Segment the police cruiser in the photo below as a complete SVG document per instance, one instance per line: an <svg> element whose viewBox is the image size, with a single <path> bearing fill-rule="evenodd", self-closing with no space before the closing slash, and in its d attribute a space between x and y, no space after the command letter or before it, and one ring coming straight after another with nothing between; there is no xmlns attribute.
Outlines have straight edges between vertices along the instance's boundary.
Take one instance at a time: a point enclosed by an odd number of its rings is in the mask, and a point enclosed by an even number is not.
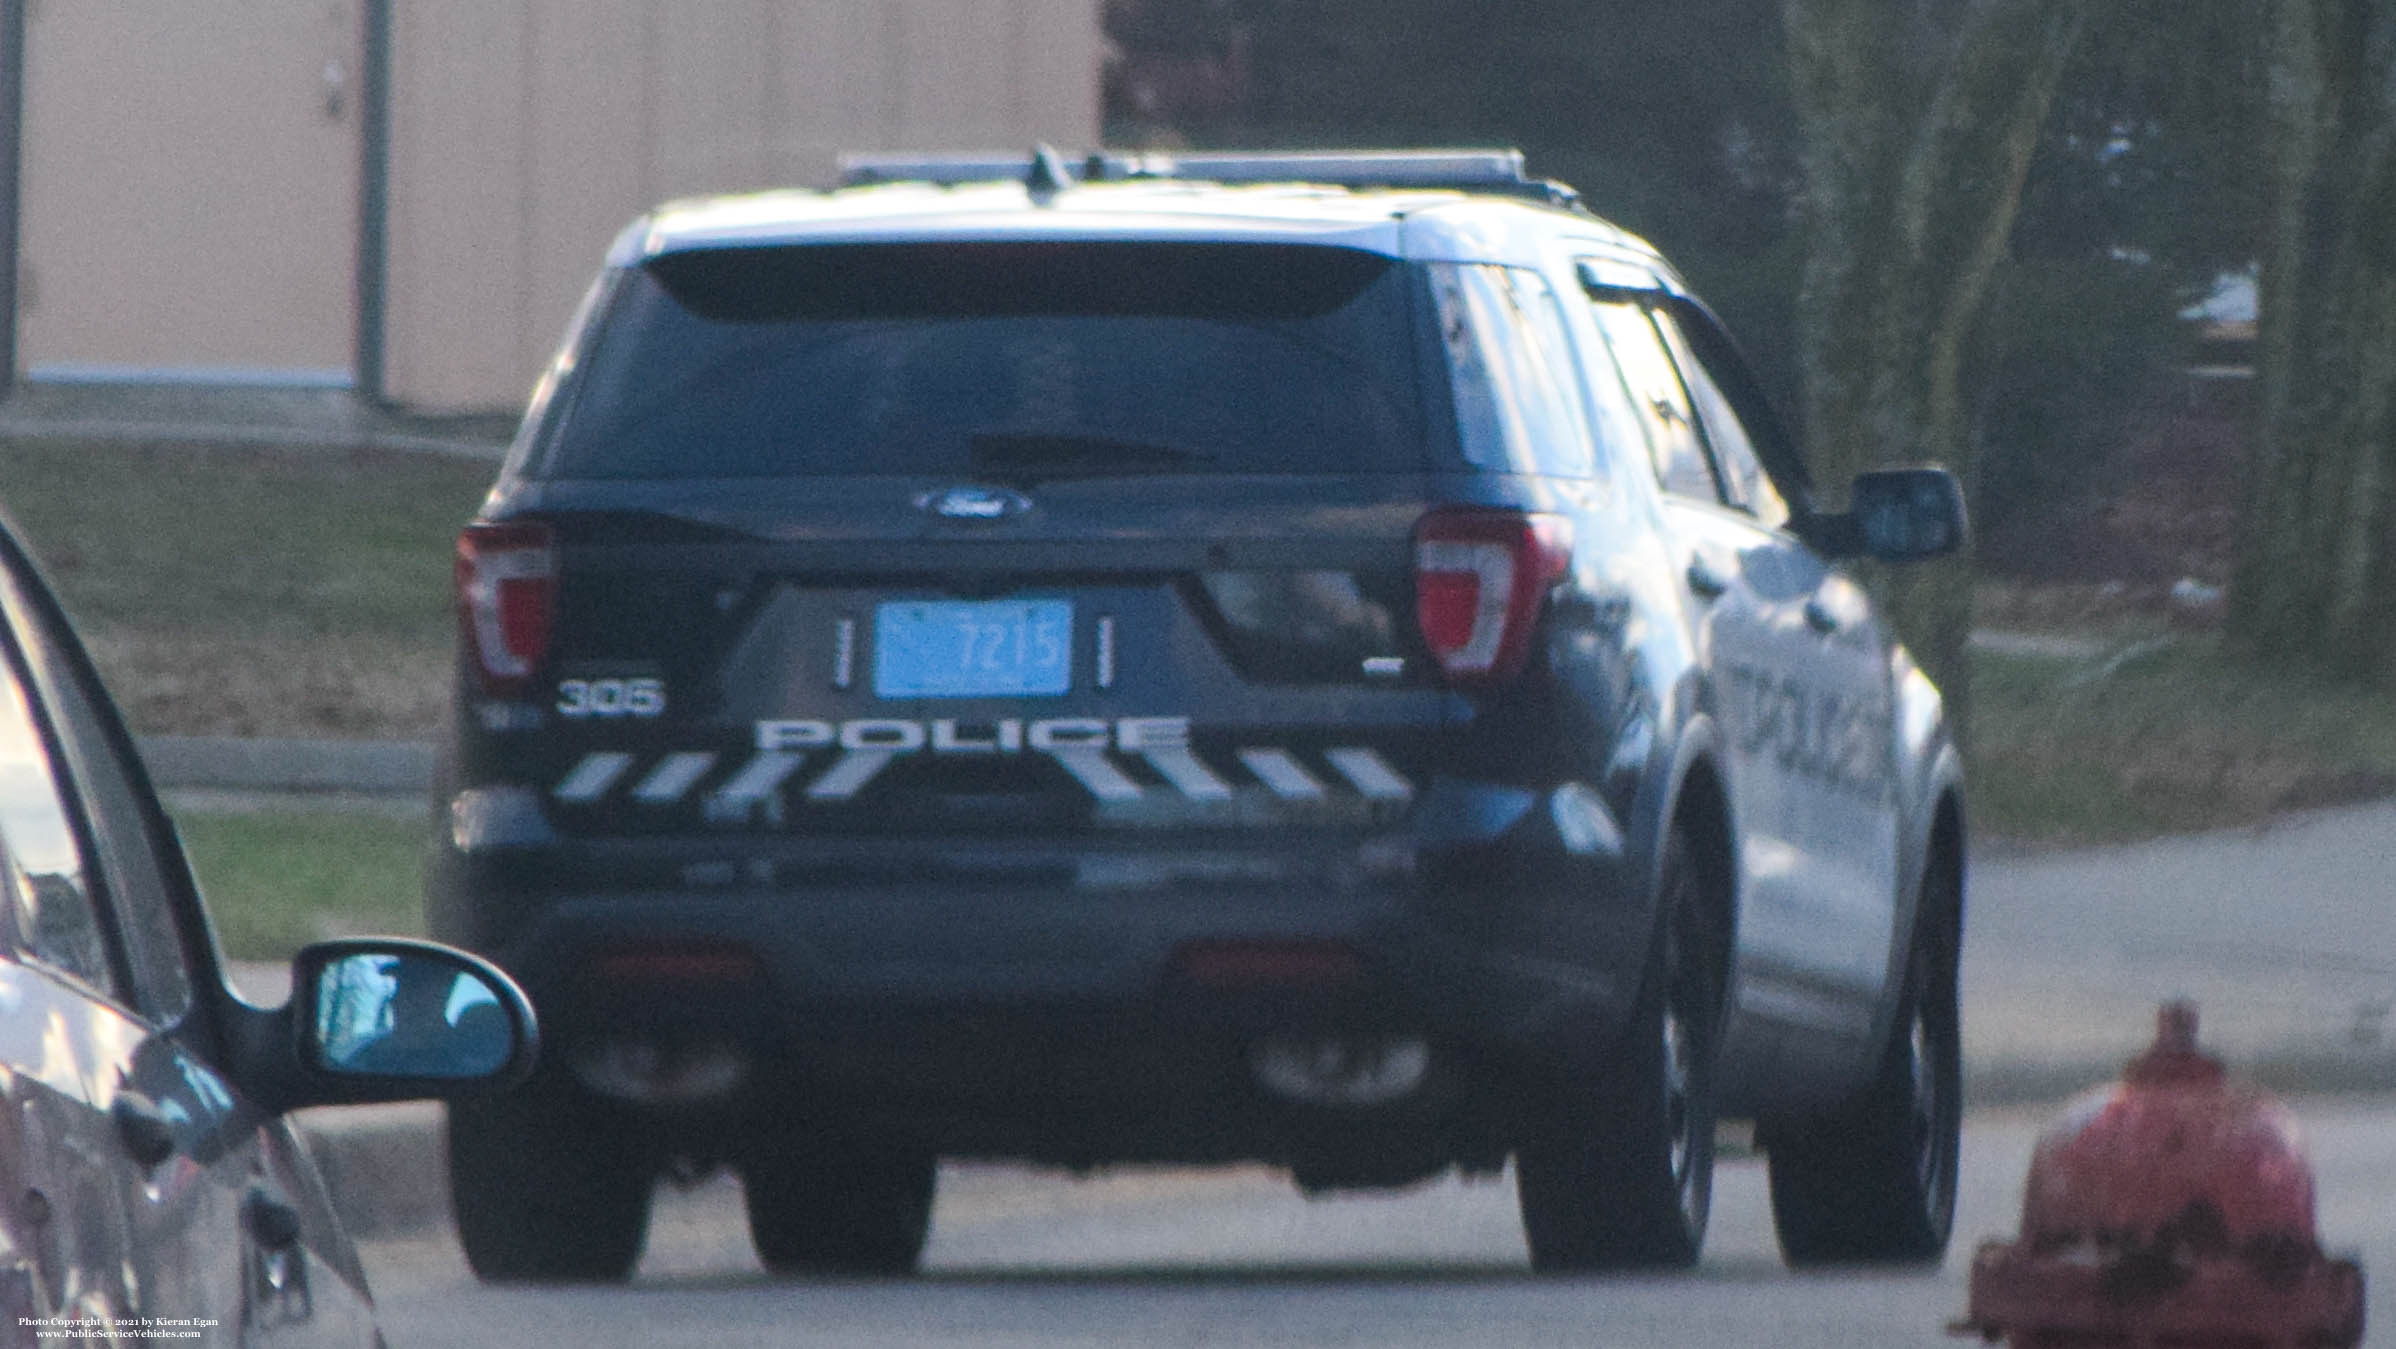
<svg viewBox="0 0 2396 1349"><path fill-rule="evenodd" d="M1729 337L1661 256L1501 152L1073 157L858 157L843 187L670 203L621 234L456 557L461 640L429 929L504 966L538 1003L552 1050L528 1087L451 1108L447 1145L465 1253L483 1277L622 1279L639 1257L656 1177L730 1165L770 1270L905 1272L923 1250L940 1159L1275 1164L1315 1192L1512 1169L1534 1267L1567 1270L1693 1263L1705 1232L1717 1120L1754 1120L1790 1260L1935 1262L1948 1242L1956 1178L1964 792L1940 701L1842 563L1906 563L1956 551L1966 527L1954 480L1932 468L1863 474L1832 512Z"/></svg>

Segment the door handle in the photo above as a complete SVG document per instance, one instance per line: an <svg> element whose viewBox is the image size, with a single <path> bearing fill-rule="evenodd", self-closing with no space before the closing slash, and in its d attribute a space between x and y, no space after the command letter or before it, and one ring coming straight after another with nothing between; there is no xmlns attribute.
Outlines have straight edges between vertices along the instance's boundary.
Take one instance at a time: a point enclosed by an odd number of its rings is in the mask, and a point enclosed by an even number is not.
<svg viewBox="0 0 2396 1349"><path fill-rule="evenodd" d="M1701 557L1691 561L1686 572L1686 582L1690 590L1699 598L1709 601L1719 598L1729 589L1729 582Z"/></svg>
<svg viewBox="0 0 2396 1349"><path fill-rule="evenodd" d="M242 1203L241 1218L245 1232L261 1248L268 1251L285 1250L295 1245L301 1234L301 1223L297 1210L262 1187L254 1187L248 1191Z"/></svg>
<svg viewBox="0 0 2396 1349"><path fill-rule="evenodd" d="M1839 618L1817 597L1807 599L1802 611L1808 627L1817 633L1826 636L1834 634L1841 628Z"/></svg>
<svg viewBox="0 0 2396 1349"><path fill-rule="evenodd" d="M128 1154L146 1171L164 1162L175 1150L176 1142L171 1125L152 1101L137 1093L120 1090L110 1110L120 1139Z"/></svg>
<svg viewBox="0 0 2396 1349"><path fill-rule="evenodd" d="M1596 593L1574 592L1560 595L1553 602L1558 619L1574 625L1605 632L1617 632L1626 625L1632 612L1631 600L1627 595L1617 592L1605 591Z"/></svg>
<svg viewBox="0 0 2396 1349"><path fill-rule="evenodd" d="M313 1303L308 1284L306 1262L301 1245L302 1227L298 1211L265 1184L255 1184L246 1192L240 1210L241 1226L253 1252L244 1258L253 1306L264 1323L275 1325L305 1321L313 1317Z"/></svg>

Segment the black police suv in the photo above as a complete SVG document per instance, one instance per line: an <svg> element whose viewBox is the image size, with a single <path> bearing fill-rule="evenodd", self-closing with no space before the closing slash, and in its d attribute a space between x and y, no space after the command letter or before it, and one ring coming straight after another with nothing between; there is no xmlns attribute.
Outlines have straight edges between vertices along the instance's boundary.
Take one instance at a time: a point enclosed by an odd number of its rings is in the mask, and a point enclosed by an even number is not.
<svg viewBox="0 0 2396 1349"><path fill-rule="evenodd" d="M1517 153L1028 157L857 159L846 188L672 203L622 234L456 556L462 646L429 926L504 966L541 1004L554 1051L528 1089L450 1110L454 1203L467 1255L484 1277L622 1278L640 1253L653 1179L665 1167L737 1167L758 1252L773 1270L905 1271L923 1247L939 1158L1279 1163L1310 1191L1514 1167L1533 1264L1545 1270L1691 1263L1701 1248L1717 1118L1755 1119L1790 1259L1935 1261L1948 1241L1956 1168L1963 791L1939 698L1838 563L1953 551L1965 528L1953 480L1934 469L1865 474L1830 514L1729 338L1654 250L1523 174Z"/></svg>

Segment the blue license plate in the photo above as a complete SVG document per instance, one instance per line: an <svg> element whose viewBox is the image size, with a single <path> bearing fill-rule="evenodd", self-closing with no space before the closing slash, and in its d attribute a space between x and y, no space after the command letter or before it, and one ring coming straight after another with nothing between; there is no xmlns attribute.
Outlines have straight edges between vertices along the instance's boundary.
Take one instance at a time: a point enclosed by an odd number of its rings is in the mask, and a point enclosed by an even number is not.
<svg viewBox="0 0 2396 1349"><path fill-rule="evenodd" d="M1064 600L996 600L992 601L897 601L878 604L874 634L874 689L883 698L918 698L1059 695L1069 691L1072 638L1072 604Z"/></svg>

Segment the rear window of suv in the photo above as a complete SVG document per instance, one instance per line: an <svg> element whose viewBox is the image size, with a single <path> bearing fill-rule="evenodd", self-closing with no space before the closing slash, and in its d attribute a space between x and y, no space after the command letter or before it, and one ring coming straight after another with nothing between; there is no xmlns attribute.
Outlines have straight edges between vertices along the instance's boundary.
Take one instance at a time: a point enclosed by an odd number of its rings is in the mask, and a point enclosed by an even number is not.
<svg viewBox="0 0 2396 1349"><path fill-rule="evenodd" d="M1382 254L1329 246L1158 243L948 242L932 244L836 244L694 251L660 256L621 275L581 356L569 403L533 473L552 478L722 478L846 475L964 476L1004 482L1153 473L1340 473L1421 470L1427 457L1412 271Z"/></svg>

